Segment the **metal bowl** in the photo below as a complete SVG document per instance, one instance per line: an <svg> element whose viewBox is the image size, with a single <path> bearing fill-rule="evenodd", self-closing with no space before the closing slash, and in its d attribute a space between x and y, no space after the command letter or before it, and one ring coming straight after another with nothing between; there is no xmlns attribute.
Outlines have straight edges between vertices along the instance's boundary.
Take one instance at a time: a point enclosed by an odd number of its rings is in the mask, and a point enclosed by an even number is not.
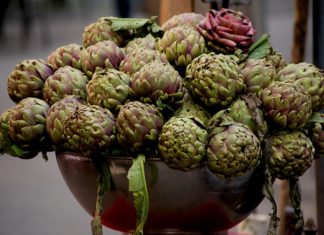
<svg viewBox="0 0 324 235"><path fill-rule="evenodd" d="M242 176L224 180L217 177L204 165L190 171L186 172L169 168L165 163L157 158L148 158L145 163L145 172L150 200L149 215L145 227L145 234L170 233L188 233L192 234L213 233L226 230L234 226L249 215L256 208L263 198L262 190L264 178L264 168L260 165L254 170ZM135 230L136 216L132 193L128 191L127 173L132 163L131 157L106 157L110 168L113 183L110 191L104 199L104 205L102 217L102 224L112 229L131 234ZM65 152L56 154L59 168L66 183L72 193L80 204L89 214L94 215L97 188L96 183L98 173L94 165L89 158L78 154Z"/></svg>

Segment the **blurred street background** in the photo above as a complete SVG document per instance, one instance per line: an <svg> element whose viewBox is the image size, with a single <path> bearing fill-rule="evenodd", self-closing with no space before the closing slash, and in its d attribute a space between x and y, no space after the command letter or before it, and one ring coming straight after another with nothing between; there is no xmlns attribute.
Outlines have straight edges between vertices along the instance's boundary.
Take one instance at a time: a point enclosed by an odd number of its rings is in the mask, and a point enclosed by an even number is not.
<svg viewBox="0 0 324 235"><path fill-rule="evenodd" d="M14 104L7 95L7 77L17 63L24 59L33 59L40 58L46 60L47 56L57 47L71 43L82 44L82 34L85 26L95 21L102 16L118 16L127 14L132 17L145 17L151 15L157 15L159 11L159 0L139 0L131 1L128 10L119 11L116 4L117 1L107 0L10 0L6 8L6 1L1 0L0 10L7 8L5 15L0 15L0 112ZM0 235L91 235L90 224L91 218L78 203L68 189L59 171L54 154L49 154L49 159L46 163L40 156L30 160L15 159L6 155L0 157ZM270 1L260 0L253 0L251 5L247 5L242 8L252 19L259 35L268 32L271 36L271 42L274 48L283 54L289 63L291 56L294 13L294 0L274 0ZM316 219L316 199L314 171L312 167L301 179L302 207L305 218L311 217ZM312 62L312 21L310 12L309 17L305 61ZM271 207L268 201L264 200L257 209L258 213L268 215ZM204 14L209 5L196 0L197 10ZM105 228L103 234L110 235L121 233ZM278 194L278 185L276 181L275 187Z"/></svg>

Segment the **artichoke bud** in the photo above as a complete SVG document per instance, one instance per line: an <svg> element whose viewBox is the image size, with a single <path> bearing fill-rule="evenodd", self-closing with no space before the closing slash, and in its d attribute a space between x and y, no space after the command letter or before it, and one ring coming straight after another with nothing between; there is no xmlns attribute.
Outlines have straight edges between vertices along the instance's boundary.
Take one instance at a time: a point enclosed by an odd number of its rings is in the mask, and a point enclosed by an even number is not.
<svg viewBox="0 0 324 235"><path fill-rule="evenodd" d="M163 126L159 137L158 148L159 155L163 161L165 161L167 165L173 168L186 171L186 170L190 170L200 165L200 164L204 157L206 152L207 136L207 131L202 127L201 123L195 121L195 119L188 116L183 116L179 116L170 118Z"/></svg>

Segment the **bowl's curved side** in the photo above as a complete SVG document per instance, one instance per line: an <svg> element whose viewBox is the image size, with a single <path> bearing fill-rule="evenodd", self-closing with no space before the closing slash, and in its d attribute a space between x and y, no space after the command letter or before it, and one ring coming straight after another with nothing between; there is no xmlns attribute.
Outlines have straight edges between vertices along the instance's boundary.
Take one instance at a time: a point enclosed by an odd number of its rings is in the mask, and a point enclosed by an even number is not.
<svg viewBox="0 0 324 235"><path fill-rule="evenodd" d="M204 166L185 172L169 168L164 162L155 160L147 160L145 164L145 171L150 199L149 216L145 226L145 233L182 232L190 233L213 232L225 230L237 224L254 210L257 205L262 201L263 171L261 167L243 176L233 179L223 180L217 177ZM102 216L103 224L113 229L129 233L135 229L136 219L136 213L134 208L132 195L128 190L127 172L132 163L130 158L112 158L107 161L109 165L112 177L112 188L105 198L104 203L104 208ZM74 153L57 154L57 159L60 170L69 188L75 197L87 212L93 215L95 207L96 193L96 180L98 173L90 159Z"/></svg>

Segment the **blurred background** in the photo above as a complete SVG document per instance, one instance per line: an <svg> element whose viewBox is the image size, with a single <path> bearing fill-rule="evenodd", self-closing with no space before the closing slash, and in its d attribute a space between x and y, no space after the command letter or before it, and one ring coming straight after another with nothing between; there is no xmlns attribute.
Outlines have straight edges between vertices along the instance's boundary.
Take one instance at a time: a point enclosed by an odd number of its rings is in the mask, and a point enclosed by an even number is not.
<svg viewBox="0 0 324 235"><path fill-rule="evenodd" d="M102 16L144 17L159 14L159 0L133 0L122 6L123 1L101 0L0 0L0 112L13 105L7 94L6 85L7 77L17 63L24 59L45 59L57 47L71 43L77 43L82 44L82 34L85 26L95 21ZM69 191L59 171L54 154L49 154L49 159L46 163L40 156L30 160L15 159L6 155L0 157L0 234L5 235L87 235L91 234L90 225L91 218L81 207ZM259 0L244 1L247 5L242 6L231 5L232 8L238 8L250 16L259 34L270 33L272 46L283 54L289 63L291 56L294 15L294 0L275 0L269 1ZM312 168L301 178L302 206L305 218L311 217L316 219L316 198L314 169ZM310 8L307 33L305 61L312 62L312 30L311 5ZM268 215L271 206L265 199L257 209L257 213ZM196 0L195 4L197 12L205 13L209 9L209 4ZM104 234L121 234L105 227ZM278 195L279 182L275 182L276 195Z"/></svg>

